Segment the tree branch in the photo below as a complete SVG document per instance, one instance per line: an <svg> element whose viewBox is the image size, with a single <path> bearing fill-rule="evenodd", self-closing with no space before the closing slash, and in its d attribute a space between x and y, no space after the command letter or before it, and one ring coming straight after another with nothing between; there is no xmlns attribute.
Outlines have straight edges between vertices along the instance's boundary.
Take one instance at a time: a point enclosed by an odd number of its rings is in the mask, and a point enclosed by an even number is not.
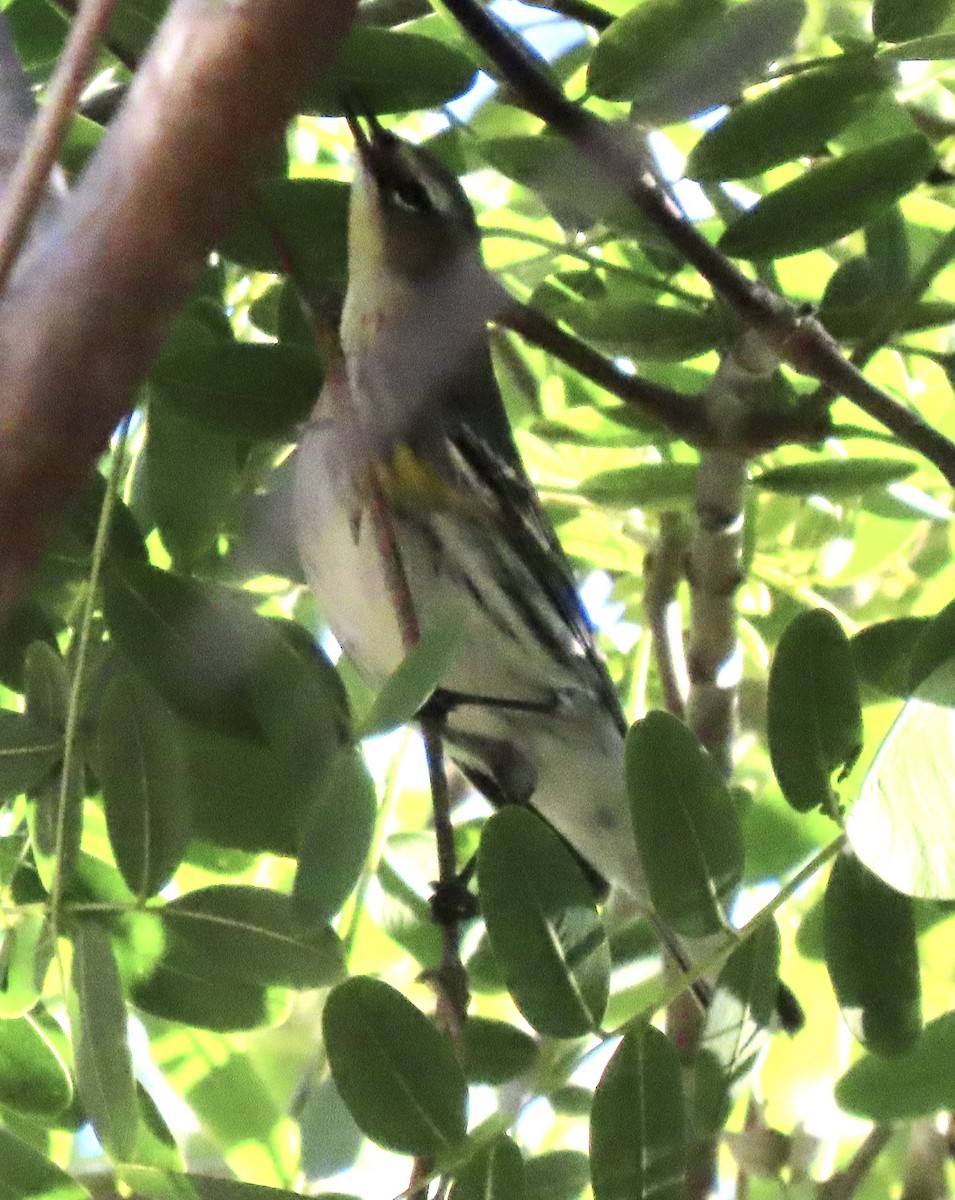
<svg viewBox="0 0 955 1200"><path fill-rule="evenodd" d="M40 207L87 74L95 59L99 39L109 25L116 0L84 0L70 31L67 42L48 89L46 101L33 123L29 137L16 165L0 203L0 293L4 288L10 272L27 236L34 216Z"/></svg>
<svg viewBox="0 0 955 1200"><path fill-rule="evenodd" d="M88 476L116 424L134 401L135 391L213 245L247 199L258 167L281 134L306 83L331 57L351 18L352 0L335 0L317 7L309 0L258 0L225 4L201 0L174 0L122 106L56 224L22 256L0 308L0 618L7 617L64 508Z"/></svg>
<svg viewBox="0 0 955 1200"><path fill-rule="evenodd" d="M568 99L545 75L513 31L505 31L477 0L446 0L446 7L495 64L525 107L572 142L598 168L608 182L617 186L737 313L745 328L757 331L783 361L844 395L936 465L955 487L955 445L914 412L868 381L844 355L822 324L765 286L747 277L687 221L667 193L657 185L647 164L608 123Z"/></svg>

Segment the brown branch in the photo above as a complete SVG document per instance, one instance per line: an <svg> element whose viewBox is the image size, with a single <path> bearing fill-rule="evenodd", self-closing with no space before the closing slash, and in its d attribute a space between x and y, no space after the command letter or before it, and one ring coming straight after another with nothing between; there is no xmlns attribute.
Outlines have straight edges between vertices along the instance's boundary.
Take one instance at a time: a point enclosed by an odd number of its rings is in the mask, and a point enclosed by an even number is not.
<svg viewBox="0 0 955 1200"><path fill-rule="evenodd" d="M676 597L678 585L684 576L688 543L688 531L681 513L672 511L661 514L658 534L653 547L646 557L644 565L645 580L643 602L666 710L683 720L688 685L680 607Z"/></svg>
<svg viewBox="0 0 955 1200"><path fill-rule="evenodd" d="M310 0L265 0L226 4L197 0L174 0L124 102L54 228L22 255L0 310L0 621L8 615L64 508L91 472L112 430L134 401L136 389L213 245L248 198L256 171L281 134L305 85L331 57L351 18L352 0L332 0L318 7Z"/></svg>
<svg viewBox="0 0 955 1200"><path fill-rule="evenodd" d="M894 1133L894 1126L881 1124L873 1127L858 1148L847 1166L819 1184L817 1190L817 1200L850 1200L865 1181L876 1160L888 1144Z"/></svg>
<svg viewBox="0 0 955 1200"><path fill-rule="evenodd" d="M700 273L737 314L745 328L757 330L781 358L802 373L810 375L851 400L936 465L955 487L955 445L919 416L868 381L844 355L822 324L765 286L749 278L690 224L664 190L658 187L643 158L628 145L625 137L603 120L567 98L540 70L535 60L512 30L504 31L478 0L445 0L449 11L494 63L525 107L572 142L597 168L607 181L625 193L634 205Z"/></svg>
<svg viewBox="0 0 955 1200"><path fill-rule="evenodd" d="M48 182L72 118L87 74L96 58L99 39L109 24L117 0L83 0L48 88L46 102L34 121L29 137L0 202L0 293L4 287L48 187Z"/></svg>

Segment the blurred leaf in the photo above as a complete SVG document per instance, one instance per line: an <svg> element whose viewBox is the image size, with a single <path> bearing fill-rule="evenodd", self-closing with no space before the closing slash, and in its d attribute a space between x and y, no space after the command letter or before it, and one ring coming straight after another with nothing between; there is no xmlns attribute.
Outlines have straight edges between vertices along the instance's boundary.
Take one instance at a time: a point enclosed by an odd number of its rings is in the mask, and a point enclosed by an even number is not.
<svg viewBox="0 0 955 1200"><path fill-rule="evenodd" d="M805 174L767 195L736 218L720 239L719 246L729 256L745 258L777 258L798 254L833 241L874 220L885 209L913 189L928 176L937 160L930 144L921 134L894 138L810 168Z"/></svg>
<svg viewBox="0 0 955 1200"><path fill-rule="evenodd" d="M62 738L29 716L0 708L0 799L12 797L35 787L52 772L62 754Z"/></svg>
<svg viewBox="0 0 955 1200"><path fill-rule="evenodd" d="M941 33L912 39L897 45L884 48L880 53L880 57L901 60L925 60L947 59L955 57L955 33ZM947 5L948 0L939 0Z"/></svg>
<svg viewBox="0 0 955 1200"><path fill-rule="evenodd" d="M849 641L859 679L889 696L904 698L911 693L911 660L916 643L930 620L923 617L900 617L874 624L863 629Z"/></svg>
<svg viewBox="0 0 955 1200"><path fill-rule="evenodd" d="M54 1200L89 1200L90 1193L42 1154L4 1128L0 1128L0 1199L5 1200L42 1200L45 1196Z"/></svg>
<svg viewBox="0 0 955 1200"><path fill-rule="evenodd" d="M664 1035L652 1026L635 1026L626 1033L601 1077L594 1097L590 1129L590 1157L594 1200L632 1200L652 1196L657 1200L676 1200L683 1195L686 1148L685 1115L678 1054Z"/></svg>
<svg viewBox="0 0 955 1200"><path fill-rule="evenodd" d="M244 211L218 248L225 257L254 270L275 273L288 271L307 297L327 289L344 291L347 274L347 232L350 185L343 181L321 178L279 178L266 180L259 187L256 202ZM279 376L287 381L271 399L260 393L263 408L241 407L241 416L254 419L258 412L256 436L277 436L292 414L289 399L305 405L307 369L314 371L314 356L293 355L289 361L293 369ZM277 364L292 347L279 346L280 355L270 357ZM230 407L227 411L231 420L240 415ZM262 364L269 356L256 356ZM246 356L244 347L236 357ZM282 403L276 412L275 401ZM319 394L316 386L312 400Z"/></svg>
<svg viewBox="0 0 955 1200"><path fill-rule="evenodd" d="M16 919L5 932L0 950L0 979L3 985L0 989L0 1021L24 1016L35 1008L40 997L48 968L53 958L54 949L48 917L45 913L25 911L18 914Z"/></svg>
<svg viewBox="0 0 955 1200"><path fill-rule="evenodd" d="M949 1012L928 1024L915 1044L908 1052L887 1058L867 1054L853 1065L836 1083L835 1096L838 1104L846 1111L877 1122L905 1120L955 1108L955 1013Z"/></svg>
<svg viewBox="0 0 955 1200"><path fill-rule="evenodd" d="M316 78L301 105L302 110L332 116L344 115L343 100L357 97L365 111L381 114L439 107L468 90L474 81L476 69L471 59L459 50L428 37L385 29L357 26L352 29L342 42L333 65Z"/></svg>
<svg viewBox="0 0 955 1200"><path fill-rule="evenodd" d="M855 116L859 106L871 92L888 87L892 74L880 69L874 60L845 57L823 67L798 75L736 107L719 123L707 131L691 152L685 169L688 177L703 181L720 181L758 175L774 165L816 153Z"/></svg>
<svg viewBox="0 0 955 1200"><path fill-rule="evenodd" d="M190 819L186 764L173 717L154 691L129 672L114 675L108 684L100 712L98 765L110 842L118 866L130 890L142 898L155 894L168 882L184 856L190 835Z"/></svg>
<svg viewBox="0 0 955 1200"><path fill-rule="evenodd" d="M143 461L146 503L170 556L180 569L186 569L214 552L220 534L226 529L239 484L238 450L234 437L205 427L189 415L177 410L157 396L149 405L148 432Z"/></svg>
<svg viewBox="0 0 955 1200"><path fill-rule="evenodd" d="M127 1038L127 1013L118 971L109 936L101 926L90 920L76 922L72 934L73 950L72 989L70 995L70 1026L74 1045L77 1086L85 1111L101 1143L119 1160L129 1158L137 1141L138 1108L131 1056Z"/></svg>
<svg viewBox="0 0 955 1200"><path fill-rule="evenodd" d="M502 1134L475 1155L455 1175L450 1194L450 1200L525 1200L524 1175L524 1165L520 1149L506 1134ZM464 1029L470 1026L470 1018Z"/></svg>
<svg viewBox="0 0 955 1200"><path fill-rule="evenodd" d="M534 1039L521 1030L505 1022L469 1014L463 1030L464 1070L468 1083L482 1083L497 1086L529 1071L538 1059L539 1049Z"/></svg>
<svg viewBox="0 0 955 1200"><path fill-rule="evenodd" d="M900 459L854 457L794 463L764 470L753 478L754 487L763 490L801 496L822 495L836 501L859 495L871 488L887 486L912 474L918 467L917 463Z"/></svg>
<svg viewBox="0 0 955 1200"><path fill-rule="evenodd" d="M0 1102L17 1112L42 1121L50 1121L64 1111L72 1101L73 1087L67 1067L37 1023L25 1014L18 1019L0 1021Z"/></svg>
<svg viewBox="0 0 955 1200"><path fill-rule="evenodd" d="M360 723L356 733L356 738L374 737L412 721L448 674L467 634L467 620L463 612L456 611L421 629L419 639L378 693L371 710Z"/></svg>
<svg viewBox="0 0 955 1200"><path fill-rule="evenodd" d="M874 0L872 14L872 28L876 37L882 41L899 42L932 34L951 13L951 0Z"/></svg>
<svg viewBox="0 0 955 1200"><path fill-rule="evenodd" d="M339 911L356 884L370 852L377 816L377 799L374 783L361 759L354 750L347 749L339 752L313 793L304 828L293 894L296 911L308 922L327 921Z"/></svg>
<svg viewBox="0 0 955 1200"><path fill-rule="evenodd" d="M161 402L151 405L150 438L157 420L159 433L171 441L156 469L171 470L170 454L185 455L182 443L191 429L197 470L207 456L210 468L225 476L231 453L232 475L237 475L238 457L234 438L278 439L291 437L294 428L308 417L321 391L324 370L317 353L298 346L269 343L242 343L197 337L189 327L181 327L178 336L171 337L153 364L149 379ZM189 499L195 504L197 497L190 492Z"/></svg>
<svg viewBox="0 0 955 1200"><path fill-rule="evenodd" d="M265 888L242 885L215 885L188 892L167 904L161 913L163 924L179 947L205 963L208 969L250 984L305 988L327 986L340 977L344 964L340 940L328 926L304 926L297 916L290 897Z"/></svg>
<svg viewBox="0 0 955 1200"><path fill-rule="evenodd" d="M34 862L43 885L48 891L52 891L54 878L58 876L62 883L68 883L75 868L81 845L83 826L83 803L86 792L86 773L80 753L74 752L64 786L62 772L57 772L45 778L31 790L28 823Z"/></svg>
<svg viewBox="0 0 955 1200"><path fill-rule="evenodd" d="M398 1153L434 1156L446 1154L463 1141L466 1131L466 1084L450 1045L429 1020L403 996L383 982L357 976L334 988L323 1010L323 1028L329 1063L339 1092L359 1127L375 1142Z"/></svg>
<svg viewBox="0 0 955 1200"><path fill-rule="evenodd" d="M922 1031L921 986L912 900L891 888L849 852L841 854L834 862L826 890L824 914L824 942L826 963L844 1018L852 1032L869 1050L881 1055L898 1055L911 1049Z"/></svg>
<svg viewBox="0 0 955 1200"><path fill-rule="evenodd" d="M627 508L661 507L678 503L688 504L694 496L698 471L697 464L663 462L616 468L588 476L581 483L578 490L581 495L595 502Z"/></svg>
<svg viewBox="0 0 955 1200"><path fill-rule="evenodd" d="M632 819L649 892L655 909L680 932L693 937L726 929L725 911L731 905L742 878L743 862L742 835L737 808L713 761L686 725L666 712L653 712L630 728L625 745L626 776Z"/></svg>
<svg viewBox="0 0 955 1200"><path fill-rule="evenodd" d="M525 1163L525 1200L575 1200L590 1184L590 1167L588 1156L580 1151L572 1150L556 1150L531 1156Z"/></svg>
<svg viewBox="0 0 955 1200"><path fill-rule="evenodd" d="M594 907L592 889L572 855L551 828L529 810L507 806L494 814L485 826L477 859L480 903L494 953L504 973L507 986L523 1016L536 1030L553 1037L578 1037L594 1030L602 1019L609 994L610 957L604 929Z"/></svg>
<svg viewBox="0 0 955 1200"><path fill-rule="evenodd" d="M786 57L791 52L807 11L804 0L747 0L743 3L730 6L703 23L696 24L679 43L670 45L664 56L656 61L653 78L635 86L631 83L621 89L626 94L608 98L632 99L638 119L648 124L666 124L688 118L736 98L747 82L760 75L771 61ZM647 48L633 45L634 53L647 55Z"/></svg>
<svg viewBox="0 0 955 1200"><path fill-rule="evenodd" d="M850 644L837 620L823 608L801 613L786 629L778 645L769 676L767 735L773 769L787 800L797 811L807 812L817 807L829 813L836 799L830 781L832 772L841 767L840 781L847 774L861 751L863 730L857 679Z"/></svg>

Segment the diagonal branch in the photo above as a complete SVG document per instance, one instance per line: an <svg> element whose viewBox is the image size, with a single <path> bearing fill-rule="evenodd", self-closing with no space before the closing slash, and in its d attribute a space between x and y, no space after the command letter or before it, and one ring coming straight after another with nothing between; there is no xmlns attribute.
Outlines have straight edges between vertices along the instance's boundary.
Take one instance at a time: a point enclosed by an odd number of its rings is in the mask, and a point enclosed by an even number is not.
<svg viewBox="0 0 955 1200"><path fill-rule="evenodd" d="M329 61L352 16L353 1L261 0L225 4L201 0L174 0L120 110L55 225L22 256L0 309L0 621L9 614L63 509L91 472L115 425L134 402L136 390L215 241L248 197L257 169L281 135L307 82Z"/></svg>
<svg viewBox="0 0 955 1200"><path fill-rule="evenodd" d="M759 282L751 280L696 230L662 188L658 187L648 166L617 131L600 118L570 100L547 78L514 31L505 31L478 0L445 0L447 9L492 60L525 107L572 142L598 168L608 182L620 189L733 309L746 328L756 330L781 360L847 397L933 463L955 487L955 445L913 411L868 381L858 368L844 357L838 345L819 322Z"/></svg>

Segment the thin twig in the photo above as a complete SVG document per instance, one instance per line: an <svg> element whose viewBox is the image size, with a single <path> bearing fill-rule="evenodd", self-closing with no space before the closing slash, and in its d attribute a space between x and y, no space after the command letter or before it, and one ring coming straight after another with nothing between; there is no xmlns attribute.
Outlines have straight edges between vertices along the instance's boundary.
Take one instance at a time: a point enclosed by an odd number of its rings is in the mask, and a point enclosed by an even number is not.
<svg viewBox="0 0 955 1200"><path fill-rule="evenodd" d="M34 122L30 134L0 202L0 293L4 289L11 270L28 233L71 121L88 71L95 60L99 40L109 24L117 0L83 0L47 90L47 97Z"/></svg>
<svg viewBox="0 0 955 1200"><path fill-rule="evenodd" d="M847 1166L819 1184L817 1190L818 1200L850 1200L864 1183L876 1160L888 1144L894 1133L894 1127L889 1124L879 1124L872 1128L858 1148Z"/></svg>
<svg viewBox="0 0 955 1200"><path fill-rule="evenodd" d="M955 445L917 414L868 381L854 364L844 358L839 346L820 323L765 286L749 278L685 219L666 192L658 187L644 159L627 144L626 138L603 120L568 99L543 73L516 33L502 30L492 15L476 0L446 0L446 7L493 62L526 108L568 139L593 162L608 181L622 190L636 207L700 273L735 312L745 327L756 330L772 345L781 360L843 394L932 462L955 487Z"/></svg>
<svg viewBox="0 0 955 1200"><path fill-rule="evenodd" d="M93 616L96 608L98 587L104 561L119 475L124 461L129 424L127 418L114 448L113 458L97 526L77 642L67 706L55 838L55 870L51 888L50 911L51 940L56 944L65 881L63 867L68 804L72 801L69 793L74 759L77 753L77 742L85 667L91 635Z"/></svg>

